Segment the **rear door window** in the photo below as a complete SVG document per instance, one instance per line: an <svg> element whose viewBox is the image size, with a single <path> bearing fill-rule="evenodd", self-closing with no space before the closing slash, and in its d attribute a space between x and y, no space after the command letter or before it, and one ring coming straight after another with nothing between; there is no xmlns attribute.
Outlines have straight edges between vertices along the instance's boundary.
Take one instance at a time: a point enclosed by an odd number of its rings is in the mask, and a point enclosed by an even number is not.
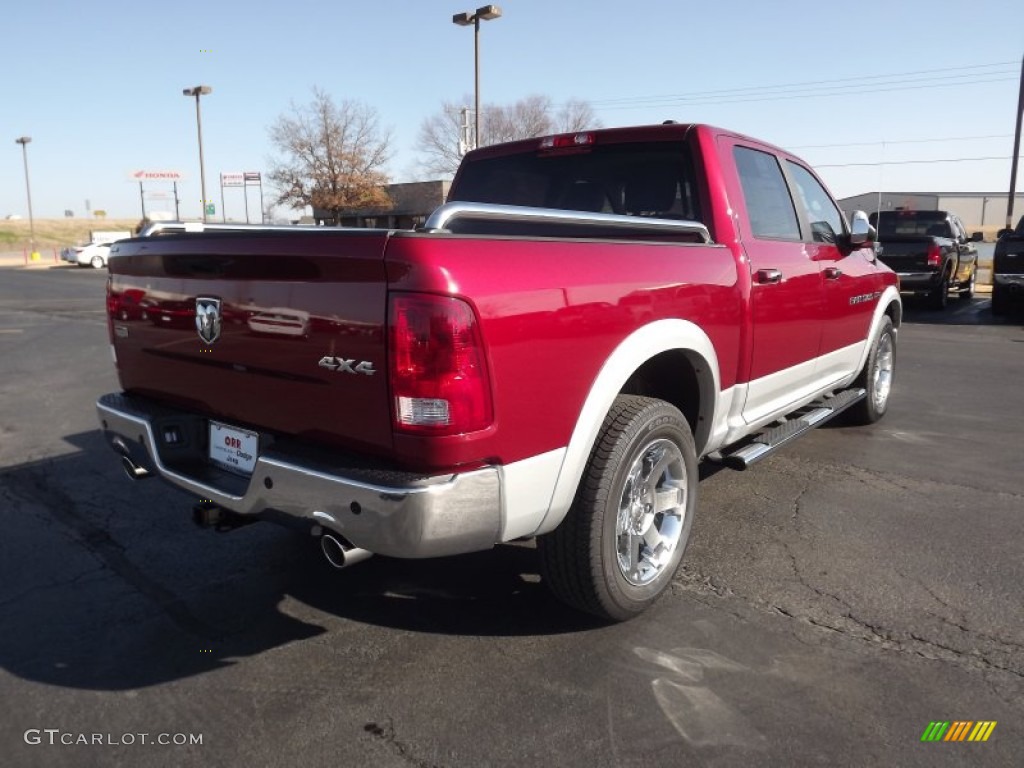
<svg viewBox="0 0 1024 768"><path fill-rule="evenodd" d="M800 241L801 234L797 216L788 186L777 158L769 153L737 145L734 149L734 157L746 205L752 233L756 238Z"/></svg>

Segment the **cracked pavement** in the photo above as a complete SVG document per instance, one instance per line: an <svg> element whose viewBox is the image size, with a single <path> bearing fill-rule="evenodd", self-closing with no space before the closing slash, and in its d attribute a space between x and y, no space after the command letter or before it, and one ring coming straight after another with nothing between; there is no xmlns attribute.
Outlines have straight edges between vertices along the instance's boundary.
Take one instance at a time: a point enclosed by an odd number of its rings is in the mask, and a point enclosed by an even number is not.
<svg viewBox="0 0 1024 768"><path fill-rule="evenodd" d="M991 321L985 298L958 305L942 318L910 306L899 338L897 379L889 415L872 429L826 426L744 473L705 471L690 547L670 593L650 613L626 625L604 626L564 609L545 594L531 543L437 561L373 560L337 574L326 570L313 543L269 524L222 535L196 529L189 520L190 499L156 481L130 484L97 434L93 401L116 386L104 327L91 309L103 307L103 275L97 271L0 271L0 476L0 511L7 526L0 545L0 752L17 766L172 765L583 766L1019 765L1024 749L1024 497L1019 448L1024 412L1001 404L1016 402L1024 375L1024 327ZM31 727L73 733L202 733L202 746L28 746L22 734ZM921 744L921 732L933 719L999 721L985 744Z"/></svg>

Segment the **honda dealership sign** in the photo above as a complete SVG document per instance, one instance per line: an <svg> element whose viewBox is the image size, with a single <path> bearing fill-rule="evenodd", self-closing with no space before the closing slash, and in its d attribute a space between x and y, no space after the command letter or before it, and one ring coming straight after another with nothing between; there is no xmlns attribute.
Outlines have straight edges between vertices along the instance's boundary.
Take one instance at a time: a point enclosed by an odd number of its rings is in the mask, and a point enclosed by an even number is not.
<svg viewBox="0 0 1024 768"><path fill-rule="evenodd" d="M184 181L187 178L183 172L175 170L149 170L141 169L128 172L128 180L135 182L157 181L176 182Z"/></svg>

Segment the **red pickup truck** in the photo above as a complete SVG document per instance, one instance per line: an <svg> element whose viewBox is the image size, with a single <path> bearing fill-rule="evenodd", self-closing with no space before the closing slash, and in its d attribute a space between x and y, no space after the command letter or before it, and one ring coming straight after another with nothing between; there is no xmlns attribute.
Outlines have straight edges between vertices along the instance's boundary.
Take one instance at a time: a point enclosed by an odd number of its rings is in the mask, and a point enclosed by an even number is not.
<svg viewBox="0 0 1024 768"><path fill-rule="evenodd" d="M157 475L201 499L193 511L199 523L226 529L261 518L295 526L317 537L329 562L340 568L375 553L419 559L487 549L498 543L537 536L544 580L561 600L598 616L623 621L647 608L670 584L690 535L698 490L698 462L707 459L742 469L844 410L855 422L874 422L886 412L901 308L896 274L875 259L869 220L859 211L849 223L813 171L801 160L770 145L711 126L671 124L560 135L483 148L467 154L446 202L416 231L272 228L149 236L114 244L109 262L108 307L111 345L123 391L100 398L97 409L105 436L132 479ZM128 298L146 313L121 311Z"/></svg>

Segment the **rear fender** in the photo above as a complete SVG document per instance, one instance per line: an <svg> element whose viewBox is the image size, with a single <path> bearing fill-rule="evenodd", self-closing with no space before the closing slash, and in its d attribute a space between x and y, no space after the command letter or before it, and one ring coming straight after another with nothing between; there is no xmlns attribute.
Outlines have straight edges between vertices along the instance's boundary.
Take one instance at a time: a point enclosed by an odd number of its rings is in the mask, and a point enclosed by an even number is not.
<svg viewBox="0 0 1024 768"><path fill-rule="evenodd" d="M679 350L684 352L697 371L700 399L695 438L699 454L709 438L719 410L720 394L720 370L714 346L705 332L692 322L679 319L666 319L654 322L635 331L614 350L599 372L588 394L564 455L547 512L534 533L539 534L553 530L563 519L573 500L600 428L615 399L636 370L649 360L666 351Z"/></svg>

